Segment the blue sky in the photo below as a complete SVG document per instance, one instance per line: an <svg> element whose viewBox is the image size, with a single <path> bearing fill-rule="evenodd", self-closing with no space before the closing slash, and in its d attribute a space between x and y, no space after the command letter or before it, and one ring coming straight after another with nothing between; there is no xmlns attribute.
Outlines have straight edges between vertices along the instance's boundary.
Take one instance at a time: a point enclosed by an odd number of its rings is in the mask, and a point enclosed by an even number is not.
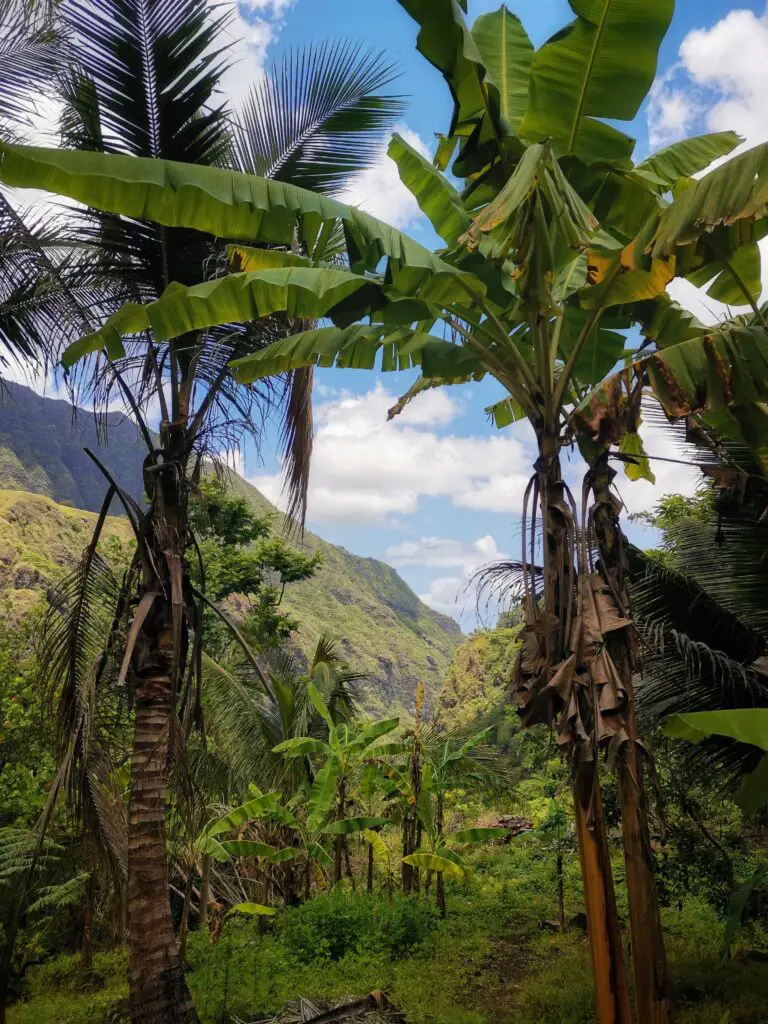
<svg viewBox="0 0 768 1024"><path fill-rule="evenodd" d="M465 629L475 626L473 597L459 594L468 572L499 555L518 557L522 495L534 456L529 429L523 424L500 433L488 424L483 409L501 395L493 381L423 395L402 419L386 424L386 408L411 384L412 374L379 375L353 371L319 371L315 399L317 422L316 453L310 495L309 526L322 536L357 553L387 559L432 606L458 617ZM676 15L661 52L658 85L630 129L637 139L639 156L688 134L734 126L753 143L768 139L768 129L756 107L766 85L764 65L768 42L768 23L762 2L736 7L722 0L678 0ZM403 126L411 142L430 152L435 132L448 126L452 102L441 77L415 50L417 26L394 0L251 0L239 8L245 20L256 24L260 59L278 57L283 49L341 36L384 50L402 71L395 90L411 98ZM376 169L353 187L350 198L429 244L430 229L405 197L383 155ZM663 493L695 490L697 475L681 466L657 463L657 488L617 478L621 494L631 512L648 510ZM573 17L566 0L520 0L507 5L521 17L537 47ZM279 470L271 437L258 458L253 450L245 451L244 472L273 499L280 499ZM646 449L653 454L675 456L665 433L646 427ZM722 310L683 286L680 298L702 315L717 316ZM499 6L489 0L470 0L470 19ZM654 541L653 533L631 524L628 531L640 544ZM580 469L575 461L567 473L577 485ZM752 68L738 71L747 56Z"/></svg>
<svg viewBox="0 0 768 1024"><path fill-rule="evenodd" d="M315 395L316 441L307 524L323 537L354 552L388 560L431 606L458 617L465 629L475 625L472 595L459 596L463 581L476 567L501 556L519 556L521 499L535 458L529 427L522 423L499 433L488 423L483 409L502 396L493 381L430 392L418 398L401 417L388 424L386 414L393 401L408 388L415 375L323 370L317 373ZM636 136L638 157L685 136L730 128L741 132L749 146L768 140L768 15L764 1L733 5L723 0L678 0L675 18L661 49L658 81L629 130ZM394 0L210 0L233 9L229 43L236 64L223 85L236 105L265 66L287 49L342 38L384 51L402 74L391 90L409 98L409 106L399 130L426 155L431 155L435 133L448 128L452 101L442 78L415 50L417 26ZM350 185L346 198L430 245L436 240L413 200L401 185L383 146L377 164ZM657 486L617 479L628 513L648 511L665 492L693 493L699 481L694 471L670 463L656 462ZM281 498L276 426L258 451L250 444L236 456L241 471L277 503ZM520 16L537 47L573 17L567 0L513 0L507 6ZM727 311L685 282L674 282L672 293L706 322L714 322ZM655 456L677 455L667 433L646 423L644 427L646 450ZM469 20L498 7L496 0L469 0ZM630 523L630 536L647 546L656 539L651 531ZM576 460L565 471L573 486L580 489L580 466ZM50 132L56 110L44 112L41 129Z"/></svg>

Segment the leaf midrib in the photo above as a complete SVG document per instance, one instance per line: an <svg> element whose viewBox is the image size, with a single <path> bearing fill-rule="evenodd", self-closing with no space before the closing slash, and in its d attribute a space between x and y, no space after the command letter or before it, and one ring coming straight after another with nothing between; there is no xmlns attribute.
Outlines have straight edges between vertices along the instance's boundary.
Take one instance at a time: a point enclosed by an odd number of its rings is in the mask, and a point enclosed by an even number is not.
<svg viewBox="0 0 768 1024"><path fill-rule="evenodd" d="M598 52L607 23L609 13L613 0L605 0L602 17L598 26L579 97L569 140L568 151L572 153L580 125L588 91Z"/></svg>
<svg viewBox="0 0 768 1024"><path fill-rule="evenodd" d="M507 9L505 4L502 8L503 19L502 21L501 44L501 51L502 103L503 117L508 123L509 119L509 80L507 56L508 46L508 30Z"/></svg>

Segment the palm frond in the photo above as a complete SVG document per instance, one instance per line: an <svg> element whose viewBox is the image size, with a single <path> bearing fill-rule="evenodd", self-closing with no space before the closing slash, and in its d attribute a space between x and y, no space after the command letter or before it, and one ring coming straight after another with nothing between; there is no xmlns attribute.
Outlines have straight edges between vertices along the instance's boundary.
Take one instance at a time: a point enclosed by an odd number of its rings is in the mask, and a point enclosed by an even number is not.
<svg viewBox="0 0 768 1024"><path fill-rule="evenodd" d="M235 127L234 140L236 168L327 194L339 192L351 176L367 168L377 157L382 144L406 109L402 97L379 95L379 91L393 81L398 72L381 51L364 50L348 42L326 42L306 49L290 51L254 86Z"/></svg>
<svg viewBox="0 0 768 1024"><path fill-rule="evenodd" d="M84 259L79 246L69 239L69 226L66 218L48 208L25 210L17 207L0 192L0 347L0 362L6 354L22 364L48 365L56 363L63 348L94 327L102 317L117 308L127 295L123 287L112 295L94 275L89 260Z"/></svg>
<svg viewBox="0 0 768 1024"><path fill-rule="evenodd" d="M252 780L274 779L276 770L281 768L271 754L274 723L270 719L271 705L267 703L261 688L247 685L239 672L235 674L219 663L203 655L203 701L208 732L221 758L229 768L235 792L243 792Z"/></svg>
<svg viewBox="0 0 768 1024"><path fill-rule="evenodd" d="M312 396L314 371L311 366L289 372L286 383L287 398L284 403L283 424L281 435L285 481L284 485L287 496L286 514L289 522L296 521L303 530L306 517L310 467L313 448L313 417Z"/></svg>
<svg viewBox="0 0 768 1024"><path fill-rule="evenodd" d="M94 91L98 99L99 139L108 151L208 164L218 162L228 149L227 117L221 107L210 107L220 78L229 63L220 46L220 33L232 16L200 0L102 0L96 5L84 0L63 0L60 15L71 33L75 64L81 87L83 74L93 83L90 101L72 92L68 96L71 118L82 112L82 130L94 121Z"/></svg>
<svg viewBox="0 0 768 1024"><path fill-rule="evenodd" d="M6 130L19 126L33 114L42 89L51 84L56 72L62 65L64 55L61 34L54 17L54 4L47 2L36 4L26 0L0 0L0 24L3 30L0 34L0 123Z"/></svg>

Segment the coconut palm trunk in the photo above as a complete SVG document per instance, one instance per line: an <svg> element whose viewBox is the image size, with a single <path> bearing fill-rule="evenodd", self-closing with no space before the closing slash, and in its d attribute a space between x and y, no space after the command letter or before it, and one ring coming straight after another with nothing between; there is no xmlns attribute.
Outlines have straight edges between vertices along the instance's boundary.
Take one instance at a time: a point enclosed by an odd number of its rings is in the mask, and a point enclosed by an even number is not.
<svg viewBox="0 0 768 1024"><path fill-rule="evenodd" d="M606 639L607 649L628 697L626 717L626 741L622 744L617 761L627 887L630 914L631 944L637 1013L640 1021L650 1024L666 1024L669 1018L668 974L650 843L643 774L643 763L639 745L633 686L635 663L633 627L610 632ZM610 467L606 451L598 459L591 473L595 503L593 511L594 529L599 549L601 574L622 614L629 618L629 600L626 586L624 540L619 521L620 503L610 490L616 472Z"/></svg>
<svg viewBox="0 0 768 1024"><path fill-rule="evenodd" d="M128 866L128 892L131 1012L134 1024L188 1024L199 1021L187 987L176 944L170 906L169 868L166 850L166 799L175 702L184 659L182 569L187 534L185 401L175 401L176 423L161 425L161 448L151 480L148 550L155 578L146 579L141 600L151 604L131 659L136 685L136 704L129 809Z"/></svg>
<svg viewBox="0 0 768 1024"><path fill-rule="evenodd" d="M176 946L170 908L165 830L165 820L171 687L169 674L158 673L143 680L137 693L129 820L128 902L129 914L131 1001L132 1020L138 1024L160 1024L166 1022L198 1022L185 981Z"/></svg>
<svg viewBox="0 0 768 1024"><path fill-rule="evenodd" d="M141 681L137 690L129 814L128 894L132 1020L138 1024L160 1024L164 1022L194 1022L198 1021L184 977L176 946L170 908L165 823L172 685L170 672L174 646L168 606L159 611L166 621L155 635L156 666Z"/></svg>
<svg viewBox="0 0 768 1024"><path fill-rule="evenodd" d="M93 931L97 885L96 869L92 869L86 887L83 923L78 970L81 974L86 974L91 970L93 953Z"/></svg>

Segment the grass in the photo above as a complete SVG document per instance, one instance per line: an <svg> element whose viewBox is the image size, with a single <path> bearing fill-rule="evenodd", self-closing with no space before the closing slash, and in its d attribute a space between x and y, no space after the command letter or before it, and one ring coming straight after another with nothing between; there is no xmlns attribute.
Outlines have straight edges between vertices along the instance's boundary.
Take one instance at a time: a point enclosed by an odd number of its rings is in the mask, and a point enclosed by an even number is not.
<svg viewBox="0 0 768 1024"><path fill-rule="evenodd" d="M212 946L206 933L191 935L188 978L203 1024L218 1024L234 1019L257 1020L274 1013L298 994L322 1003L383 988L414 1024L589 1024L594 1019L588 949L584 934L577 928L554 934L541 928L541 922L554 917L556 902L551 857L537 853L533 839L476 854L473 872L465 882L449 884L449 918L441 923L427 899L354 894L341 888L282 914L265 928L253 919L228 919L219 945ZM746 939L730 963L721 963L722 920L702 898L691 897L681 908L664 912L675 1009L673 1024L722 1024L755 1024L767 1018L768 963L748 961ZM125 997L125 953L98 954L90 987L84 990L75 977L74 957L60 957L29 972L28 1001L11 1008L8 1024L105 1024L108 1008ZM574 915L581 907L576 857L567 862L567 914Z"/></svg>

